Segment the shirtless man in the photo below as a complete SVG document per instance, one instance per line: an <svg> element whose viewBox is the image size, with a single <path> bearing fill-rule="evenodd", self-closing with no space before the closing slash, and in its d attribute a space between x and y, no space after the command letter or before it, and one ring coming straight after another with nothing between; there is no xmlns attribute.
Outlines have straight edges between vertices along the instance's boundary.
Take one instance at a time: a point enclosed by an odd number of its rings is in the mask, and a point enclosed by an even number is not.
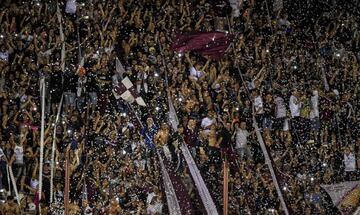
<svg viewBox="0 0 360 215"><path fill-rule="evenodd" d="M118 202L115 198L113 198L110 203L107 209L107 211L109 215L114 215L119 214L123 211L122 210Z"/></svg>
<svg viewBox="0 0 360 215"><path fill-rule="evenodd" d="M220 149L220 144L221 140L218 139L217 128L218 127L214 124L212 124L210 128L210 131L208 135L208 144L209 156L211 163L216 163L216 159L218 158Z"/></svg>
<svg viewBox="0 0 360 215"><path fill-rule="evenodd" d="M165 123L164 122L161 126L160 130L157 133L154 139L154 141L156 145L158 148L162 148L166 158L169 160L171 160L171 153L167 145L168 144L169 136L169 129L167 124Z"/></svg>
<svg viewBox="0 0 360 215"><path fill-rule="evenodd" d="M208 135L209 147L219 148L218 140L217 139L217 135L216 126L214 123L212 126L211 124L210 130Z"/></svg>

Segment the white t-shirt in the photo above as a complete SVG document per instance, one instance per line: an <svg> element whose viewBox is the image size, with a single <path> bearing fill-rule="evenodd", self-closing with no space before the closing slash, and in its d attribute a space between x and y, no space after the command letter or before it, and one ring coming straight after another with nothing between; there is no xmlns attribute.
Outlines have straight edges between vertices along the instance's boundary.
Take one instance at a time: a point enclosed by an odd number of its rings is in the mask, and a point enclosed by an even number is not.
<svg viewBox="0 0 360 215"><path fill-rule="evenodd" d="M356 162L355 155L352 153L348 153L350 154L344 154L344 160L343 160L345 167L345 171L347 172L351 172L356 170Z"/></svg>
<svg viewBox="0 0 360 215"><path fill-rule="evenodd" d="M292 118L297 117L301 116L300 115L300 111L301 105L299 102L297 97L293 95L291 95L289 105Z"/></svg>
<svg viewBox="0 0 360 215"><path fill-rule="evenodd" d="M15 158L16 158L15 163L18 164L23 164L24 162L24 153L23 153L24 151L23 146L15 146L14 150Z"/></svg>
<svg viewBox="0 0 360 215"><path fill-rule="evenodd" d="M30 185L33 189L37 189L37 187L39 183L40 182L36 179L32 179L32 177L30 181Z"/></svg>
<svg viewBox="0 0 360 215"><path fill-rule="evenodd" d="M278 25L281 26L290 26L291 24L288 20L284 19L279 19L278 21Z"/></svg>
<svg viewBox="0 0 360 215"><path fill-rule="evenodd" d="M0 147L0 159L5 155L2 149Z"/></svg>
<svg viewBox="0 0 360 215"><path fill-rule="evenodd" d="M305 180L307 176L305 173L298 173L297 176L298 179L301 180Z"/></svg>
<svg viewBox="0 0 360 215"><path fill-rule="evenodd" d="M230 5L232 9L233 17L239 17L240 15L240 5L242 1L236 0L229 0Z"/></svg>
<svg viewBox="0 0 360 215"><path fill-rule="evenodd" d="M76 0L67 0L66 5L65 12L69 14L75 14L76 12Z"/></svg>
<svg viewBox="0 0 360 215"><path fill-rule="evenodd" d="M249 133L247 130L242 130L244 129L237 128L236 131L236 148L243 148L247 147L247 139L250 134Z"/></svg>
<svg viewBox="0 0 360 215"><path fill-rule="evenodd" d="M154 196L155 196L157 195L153 192L151 193L149 193L147 197L147 201L146 199L147 204L150 204Z"/></svg>
<svg viewBox="0 0 360 215"><path fill-rule="evenodd" d="M194 67L191 67L190 70L190 76L194 78L196 80L197 80L203 76L203 72L201 71L196 70Z"/></svg>
<svg viewBox="0 0 360 215"><path fill-rule="evenodd" d="M161 203L156 203L153 205L149 205L147 208L147 214L150 215L158 214L162 214L162 212L163 204Z"/></svg>
<svg viewBox="0 0 360 215"><path fill-rule="evenodd" d="M208 117L204 117L206 118L203 118L201 122L201 126L202 128L206 128L210 126L214 123L214 120Z"/></svg>
<svg viewBox="0 0 360 215"><path fill-rule="evenodd" d="M311 104L310 119L318 118L319 116L319 100L318 91L314 90L313 92L313 96L311 98Z"/></svg>
<svg viewBox="0 0 360 215"><path fill-rule="evenodd" d="M261 96L257 96L254 101L254 107L257 115L258 114L262 114L264 113L263 106L263 100Z"/></svg>
<svg viewBox="0 0 360 215"><path fill-rule="evenodd" d="M286 108L284 100L282 97L276 97L274 100L274 101L276 105L276 118L281 118L286 117Z"/></svg>
<svg viewBox="0 0 360 215"><path fill-rule="evenodd" d="M9 55L8 51L4 51L6 52L0 52L0 60L7 61L8 61Z"/></svg>

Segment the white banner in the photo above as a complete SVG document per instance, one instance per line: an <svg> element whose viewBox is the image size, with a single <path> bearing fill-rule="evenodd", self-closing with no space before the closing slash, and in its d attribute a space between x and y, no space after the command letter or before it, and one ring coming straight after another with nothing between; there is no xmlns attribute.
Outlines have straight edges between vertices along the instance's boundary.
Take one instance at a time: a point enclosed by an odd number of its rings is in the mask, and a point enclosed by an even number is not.
<svg viewBox="0 0 360 215"><path fill-rule="evenodd" d="M58 3L57 6L57 16L59 24L60 38L62 44L61 55L60 66L63 73L65 70L65 60L66 56L65 45L64 32L63 34L62 19L60 9Z"/></svg>
<svg viewBox="0 0 360 215"><path fill-rule="evenodd" d="M321 186L330 196L335 206L339 208L341 212L341 210L347 208L354 208L359 205L360 193L360 181L351 181L347 182L344 182L336 184L325 185L321 185Z"/></svg>
<svg viewBox="0 0 360 215"><path fill-rule="evenodd" d="M174 106L172 102L172 100L170 96L168 96L169 113L169 121L174 131L176 132L178 128L179 122Z"/></svg>
<svg viewBox="0 0 360 215"><path fill-rule="evenodd" d="M126 72L122 64L118 58L117 56L116 58L116 72L120 79L123 79L123 74L127 73Z"/></svg>
<svg viewBox="0 0 360 215"><path fill-rule="evenodd" d="M185 144L182 144L181 147L182 152L185 158L185 160L189 169L198 191L208 215L218 215L217 209L211 196L208 189L207 188L199 170L188 148Z"/></svg>
<svg viewBox="0 0 360 215"><path fill-rule="evenodd" d="M57 125L60 117L61 109L63 101L63 94L62 94L58 109L57 115L56 118L54 125L53 136L52 148L51 155L51 168L50 185L50 203L54 202L53 201L53 191L54 187L53 186L53 182L55 170L56 165L55 160L56 142L56 137Z"/></svg>
<svg viewBox="0 0 360 215"><path fill-rule="evenodd" d="M16 181L13 174L12 167L9 165L7 165L8 170L7 168L7 170L10 176L11 182L12 183L16 198L18 205L20 205L20 202L21 200L19 196L17 188ZM10 184L9 180L8 183Z"/></svg>
<svg viewBox="0 0 360 215"><path fill-rule="evenodd" d="M157 150L157 154L159 159L161 169L165 192L166 195L169 212L169 214L174 215L181 215L181 211L177 197L173 186L167 171L165 168L163 161L159 152Z"/></svg>

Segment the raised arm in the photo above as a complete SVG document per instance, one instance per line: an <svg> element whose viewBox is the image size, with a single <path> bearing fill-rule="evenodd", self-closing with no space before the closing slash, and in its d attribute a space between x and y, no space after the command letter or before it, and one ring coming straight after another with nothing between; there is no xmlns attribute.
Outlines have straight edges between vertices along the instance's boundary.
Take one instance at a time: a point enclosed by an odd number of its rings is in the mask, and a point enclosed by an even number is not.
<svg viewBox="0 0 360 215"><path fill-rule="evenodd" d="M194 65L192 61L189 56L189 53L186 53L185 55L187 62L191 65L189 66L194 67Z"/></svg>

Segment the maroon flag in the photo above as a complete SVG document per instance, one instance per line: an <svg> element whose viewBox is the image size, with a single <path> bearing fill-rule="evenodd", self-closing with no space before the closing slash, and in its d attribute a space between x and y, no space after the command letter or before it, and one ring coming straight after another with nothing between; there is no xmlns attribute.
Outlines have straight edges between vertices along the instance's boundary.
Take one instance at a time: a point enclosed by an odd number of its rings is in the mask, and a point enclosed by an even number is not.
<svg viewBox="0 0 360 215"><path fill-rule="evenodd" d="M190 51L194 51L204 56L214 59L219 59L223 57L232 41L233 35L223 32L196 32L198 33L182 34L177 34L173 41L172 48L175 52L182 53Z"/></svg>

